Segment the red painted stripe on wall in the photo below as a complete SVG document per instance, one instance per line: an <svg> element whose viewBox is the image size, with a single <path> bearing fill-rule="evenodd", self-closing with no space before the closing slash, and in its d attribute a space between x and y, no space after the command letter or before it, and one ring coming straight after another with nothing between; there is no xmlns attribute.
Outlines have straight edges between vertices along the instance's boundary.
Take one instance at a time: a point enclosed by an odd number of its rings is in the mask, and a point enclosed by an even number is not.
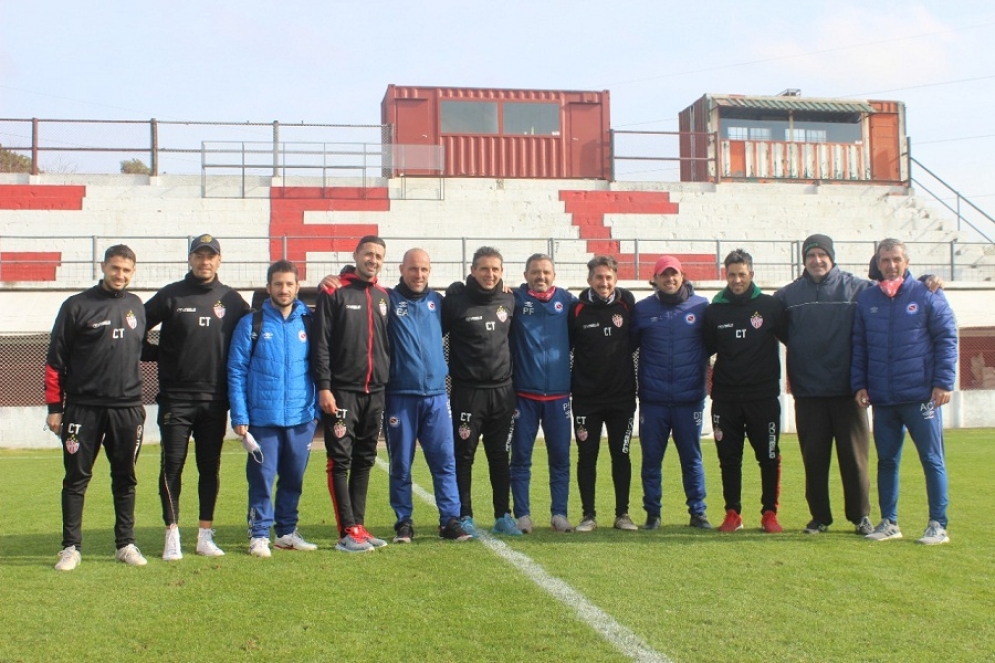
<svg viewBox="0 0 995 663"><path fill-rule="evenodd" d="M0 281L8 282L13 281L56 281L56 269L61 265L61 252L0 252Z"/></svg>
<svg viewBox="0 0 995 663"><path fill-rule="evenodd" d="M298 265L301 280L306 279L306 261L308 252L353 252L358 238L368 234L379 234L378 224L335 224L304 224L304 213L309 211L332 212L385 212L390 210L390 202L387 189L382 187L371 188L353 187L273 187L271 191L271 212L269 233L271 238L270 245L271 260L282 259L286 250L286 258ZM285 247L283 242L282 237L288 237Z"/></svg>
<svg viewBox="0 0 995 663"><path fill-rule="evenodd" d="M620 253L620 242L613 238L613 229L605 224L605 214L654 214L675 215L679 214L679 205L670 201L669 192L581 191L560 190L559 198L572 218L572 224L577 227L581 238L587 241L587 250L593 254L610 254L619 261L619 280L651 280L654 264L661 254L640 254L637 266L634 253ZM685 270L686 277L691 280L714 280L720 277L711 254L676 254Z"/></svg>
<svg viewBox="0 0 995 663"><path fill-rule="evenodd" d="M75 185L0 185L0 209L9 210L81 210L83 199L86 193L86 187Z"/></svg>

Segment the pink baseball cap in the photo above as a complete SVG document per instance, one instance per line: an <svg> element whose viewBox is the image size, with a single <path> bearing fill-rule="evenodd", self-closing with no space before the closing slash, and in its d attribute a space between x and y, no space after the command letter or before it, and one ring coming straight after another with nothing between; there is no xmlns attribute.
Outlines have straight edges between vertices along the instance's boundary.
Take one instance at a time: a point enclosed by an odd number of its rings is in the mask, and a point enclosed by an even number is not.
<svg viewBox="0 0 995 663"><path fill-rule="evenodd" d="M665 255L657 259L654 269L654 277L655 277L663 273L666 269L671 268L682 274L683 270L681 263L675 256Z"/></svg>

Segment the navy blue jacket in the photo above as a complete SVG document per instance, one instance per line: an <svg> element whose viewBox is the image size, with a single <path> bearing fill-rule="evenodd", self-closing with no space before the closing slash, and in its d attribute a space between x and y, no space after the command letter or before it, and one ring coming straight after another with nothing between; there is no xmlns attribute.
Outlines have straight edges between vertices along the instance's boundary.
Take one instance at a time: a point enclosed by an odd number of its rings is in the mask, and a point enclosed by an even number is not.
<svg viewBox="0 0 995 663"><path fill-rule="evenodd" d="M788 376L792 394L797 398L850 396L850 366L852 331L858 294L875 285L871 282L842 271L835 264L820 283L815 283L807 272L791 283L777 291L774 296L785 305L787 320L786 335Z"/></svg>
<svg viewBox="0 0 995 663"><path fill-rule="evenodd" d="M513 363L513 383L516 393L543 396L559 396L568 395L570 391L570 342L568 324L569 309L577 298L564 289L557 288L548 302L543 302L530 294L527 283L514 290L515 304L515 314L512 321L510 340Z"/></svg>
<svg viewBox="0 0 995 663"><path fill-rule="evenodd" d="M853 353L851 369L851 390L866 389L873 406L930 401L934 386L950 391L954 388L957 354L957 331L954 316L944 295L940 292L932 293L906 271L903 283L893 300L878 287L868 289L859 296L853 330Z"/></svg>
<svg viewBox="0 0 995 663"><path fill-rule="evenodd" d="M389 393L428 396L446 393L446 379L448 368L445 360L441 319L443 297L436 292L430 290L421 298L407 298L396 288L388 290L390 303L387 329L390 342L390 372L386 390Z"/></svg>
<svg viewBox="0 0 995 663"><path fill-rule="evenodd" d="M699 402L705 399L708 357L702 332L705 308L709 305L707 298L693 294L693 287L688 283L689 298L678 304L664 304L656 292L637 303L632 318L631 338L634 349L639 349L638 372L638 392L640 401L664 405Z"/></svg>

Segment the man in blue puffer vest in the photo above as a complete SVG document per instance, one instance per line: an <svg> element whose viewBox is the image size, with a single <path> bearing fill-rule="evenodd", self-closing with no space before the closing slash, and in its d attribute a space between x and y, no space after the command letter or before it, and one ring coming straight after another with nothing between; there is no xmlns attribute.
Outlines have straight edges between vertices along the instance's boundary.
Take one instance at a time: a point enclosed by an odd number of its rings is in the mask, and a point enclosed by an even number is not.
<svg viewBox="0 0 995 663"><path fill-rule="evenodd" d="M948 543L947 526L948 486L945 462L941 407L949 402L955 379L957 355L957 331L954 316L942 293L932 293L908 271L909 260L904 244L897 239L885 239L878 245L877 260L883 277L879 284L859 294L854 324L851 386L858 404L863 407L873 406L873 430L878 459L878 490L882 521L867 538L878 541L902 538L897 519L899 465L906 427L915 444L925 473L930 519L919 543L930 545Z"/></svg>
<svg viewBox="0 0 995 663"><path fill-rule="evenodd" d="M529 494L533 448L538 430L541 422L548 456L551 500L551 528L558 532L571 532L573 528L567 517L570 474L571 411L570 404L570 344L568 324L568 313L576 298L566 290L554 286L555 268L551 258L544 254L534 254L527 260L524 276L527 281L514 291L516 311L512 321L510 341L514 368L512 378L517 398L516 417L511 444L510 472L514 511L519 529L530 534L533 528Z"/></svg>
<svg viewBox="0 0 995 663"><path fill-rule="evenodd" d="M702 333L703 315L709 300L694 293L692 284L684 278L682 265L676 257L664 255L656 261L652 284L657 291L636 304L631 333L633 348L639 350L638 373L638 391L640 406L640 441L643 455L642 466L643 501L647 519L644 529L658 529L661 523L662 463L672 430L681 465L684 490L692 527L712 529L705 513L705 483L700 444L702 417L706 388L708 357Z"/></svg>
<svg viewBox="0 0 995 663"><path fill-rule="evenodd" d="M298 531L298 506L319 412L315 386L309 367L309 336L311 311L297 297L299 288L297 267L283 259L272 264L267 271L267 292L270 297L262 306L262 319L257 338L253 339L254 315L243 316L234 333L228 359L228 381L232 427L236 434L250 441L254 438L261 453L248 456L246 468L249 501L248 520L250 535L249 554L262 558L271 557L269 531L275 524L276 548L315 551L317 546L304 540ZM278 474L274 509L271 487Z"/></svg>

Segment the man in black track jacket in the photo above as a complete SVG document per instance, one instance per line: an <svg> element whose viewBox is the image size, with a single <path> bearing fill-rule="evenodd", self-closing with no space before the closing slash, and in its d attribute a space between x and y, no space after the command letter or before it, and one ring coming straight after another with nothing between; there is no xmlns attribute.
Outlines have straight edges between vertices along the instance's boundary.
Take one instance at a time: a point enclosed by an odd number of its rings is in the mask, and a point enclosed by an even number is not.
<svg viewBox="0 0 995 663"><path fill-rule="evenodd" d="M636 301L630 292L616 287L618 264L612 256L597 256L588 263L588 288L584 290L570 310L568 325L573 355L571 386L575 435L578 447L577 479L582 501L583 517L576 531L589 532L596 528L595 490L598 458L602 429L607 431L615 496L615 528L632 531L638 529L629 516L628 509L631 480L631 463L629 454L636 394L635 368L630 342L631 317Z"/></svg>
<svg viewBox="0 0 995 663"><path fill-rule="evenodd" d="M442 332L449 335L449 367L452 384L450 403L453 416L457 484L461 503L461 526L471 537L477 534L471 499L472 466L478 442L482 436L489 467L495 520L494 533L522 535L510 513L510 483L509 452L516 398L512 384L512 365L509 337L515 305L513 295L503 291L503 257L493 247L481 247L474 254L471 272L466 281L453 283L447 290L442 307Z"/></svg>
<svg viewBox="0 0 995 663"><path fill-rule="evenodd" d="M355 266L347 266L339 277L340 286L333 289L325 288L318 293L311 349L311 364L323 417L329 491L331 496L339 533L336 549L345 552L368 552L388 544L369 533L364 526L369 475L375 461L385 402L385 386L389 376L389 343L387 335L388 292L376 283L385 258L385 242L378 236L361 237L354 254Z"/></svg>
<svg viewBox="0 0 995 663"><path fill-rule="evenodd" d="M127 246L117 244L107 249L101 266L103 277L97 286L69 298L63 303L53 327L45 368L45 391L48 408L47 427L61 437L65 474L62 485L63 545L55 570L72 572L81 561L83 503L96 457L102 445L111 467L111 485L115 514L115 542L117 560L132 566L143 566L148 563L135 545L134 520L136 476L135 465L142 442L145 412L142 402L142 379L139 366L142 339L146 325L144 310L140 297L125 291L135 273L135 253Z"/></svg>
<svg viewBox="0 0 995 663"><path fill-rule="evenodd" d="M769 533L782 532L777 519L780 465L779 439L780 425L780 362L778 341L784 334L785 317L783 304L772 296L763 294L753 282L753 257L739 248L729 254L724 261L728 286L716 295L704 314L703 334L708 354L717 354L712 377L712 424L720 464L726 512L720 531L730 532L742 529L742 458L745 435L751 443L761 470L762 530Z"/></svg>
<svg viewBox="0 0 995 663"><path fill-rule="evenodd" d="M231 337L240 318L249 310L249 306L238 292L220 281L217 274L222 259L219 241L209 234L202 234L191 242L188 257L189 270L183 280L169 284L158 291L144 306L149 330L161 324L158 346L150 344L146 333L142 360L158 362L159 390L157 401L159 408L158 422L161 438L161 462L159 485L163 520L166 527L163 560L174 561L182 558L178 524L182 475L192 434L195 444L195 457L198 470L199 524L196 554L215 557L225 554L214 542L213 519L219 488L221 450L227 426L228 400L227 359Z"/></svg>

